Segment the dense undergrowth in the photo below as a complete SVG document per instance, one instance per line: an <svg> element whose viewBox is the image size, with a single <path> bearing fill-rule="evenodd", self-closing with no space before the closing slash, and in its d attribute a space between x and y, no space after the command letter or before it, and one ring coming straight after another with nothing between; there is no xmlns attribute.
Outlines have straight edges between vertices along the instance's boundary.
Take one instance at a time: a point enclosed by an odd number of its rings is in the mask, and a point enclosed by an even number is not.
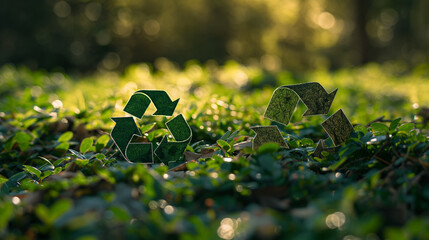
<svg viewBox="0 0 429 240"><path fill-rule="evenodd" d="M182 72L167 61L155 71L145 64L129 67L123 77L113 73L101 73L95 76L75 79L60 73L35 72L6 65L0 71L0 187L0 239L219 239L398 239L429 239L429 150L426 106L429 102L428 72L417 69L412 73L398 73L388 66L373 65L330 73L322 71L296 77L287 72L268 72L256 67L246 67L233 63L223 66L190 64ZM164 89L174 99L181 97L175 114L183 113L192 130L193 138L181 161L186 163L173 168L158 163L151 166L129 164L121 157L108 135L113 126L111 116L126 116L122 109L130 96L136 89ZM257 151L252 150L250 143L253 136L250 126L273 124L262 117L275 86L317 80L329 91L339 88L330 113L342 108L355 127L355 134L334 154L323 153L323 158L310 157L318 140L328 138L320 124L326 116L301 118L305 108L301 103L288 126L279 126L290 148L281 150L276 144L266 144ZM138 122L148 141L158 142L167 133L164 124L168 118L147 116Z"/></svg>

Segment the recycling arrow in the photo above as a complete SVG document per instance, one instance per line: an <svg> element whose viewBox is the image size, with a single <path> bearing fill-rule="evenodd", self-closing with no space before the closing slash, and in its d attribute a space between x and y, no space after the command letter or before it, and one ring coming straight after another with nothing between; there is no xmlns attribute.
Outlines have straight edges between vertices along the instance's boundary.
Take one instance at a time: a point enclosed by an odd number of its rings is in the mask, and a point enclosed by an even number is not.
<svg viewBox="0 0 429 240"><path fill-rule="evenodd" d="M306 83L294 85L286 86L290 89L296 92L308 109L304 112L303 116L309 116L321 114L328 114L330 108L337 92L338 88L328 94L326 90L317 82L313 82L309 83Z"/></svg>
<svg viewBox="0 0 429 240"><path fill-rule="evenodd" d="M120 117L110 118L116 123L111 133L111 137L121 153L127 161L138 163L154 163L153 154L155 154L164 164L168 164L169 162L178 160L181 156L192 138L192 133L188 124L181 113L169 121L166 124L168 130L176 141L169 142L166 135L153 152L153 143L134 141L135 137L143 137L135 122L133 117ZM172 101L165 91L155 90L139 90L132 95L123 110L136 118L142 118L150 104L152 102L157 110L151 115L172 116L179 100Z"/></svg>
<svg viewBox="0 0 429 240"><path fill-rule="evenodd" d="M329 111L338 89L329 93L317 82L306 83L293 85L282 86L275 89L265 112L264 117L287 126L300 99L304 103L307 109L302 116L309 116L323 114L327 114ZM340 109L321 124L324 129L332 140L335 146L334 148L325 148L324 144L324 140L319 141L313 154L315 156L321 156L322 151L334 152L338 146L347 140L354 129L342 110ZM277 126L258 126L256 132L254 128L250 128L257 133L253 141L253 148L256 149L264 143L273 142L279 143L282 147L284 141L279 141L279 133L282 140L281 135Z"/></svg>
<svg viewBox="0 0 429 240"><path fill-rule="evenodd" d="M141 162L145 160L147 164L148 163L153 163L152 148L152 143L133 143L132 140L134 136L142 136L139 130L134 121L133 117L118 117L114 118L110 118L116 123L112 130L111 135L114 142L117 146L122 155L128 160L132 162Z"/></svg>
<svg viewBox="0 0 429 240"><path fill-rule="evenodd" d="M134 93L129 100L124 109L124 111L138 118L142 118L152 100L152 102L157 110L152 115L158 116L156 115L166 116L172 116L177 105L180 99L178 99L173 102L165 91L155 90L139 90Z"/></svg>
<svg viewBox="0 0 429 240"><path fill-rule="evenodd" d="M350 136L350 135L354 130L353 126L345 115L341 108L327 119L323 122L321 124L325 131L328 135L332 141L334 145L334 147L325 148L324 144L325 140L320 140L317 145L315 151L313 152L313 156L318 157L322 157L322 151L326 151L330 153L335 152L339 145L345 142Z"/></svg>
<svg viewBox="0 0 429 240"><path fill-rule="evenodd" d="M191 139L191 134L192 136L191 130L188 124L184 118L182 114L181 114L166 123L168 129L176 141L174 142L168 142L166 136L164 136L159 145L156 149L155 153L165 165L166 164L171 161L175 161L180 158L189 143Z"/></svg>
<svg viewBox="0 0 429 240"><path fill-rule="evenodd" d="M328 134L331 139L336 146L340 145L348 139L350 135L354 130L353 126L345 115L341 108L321 124L324 129Z"/></svg>
<svg viewBox="0 0 429 240"><path fill-rule="evenodd" d="M280 147L288 148L288 146L282 136L277 126L253 126L255 127L250 127L256 134L256 135L253 140L253 147L254 149L258 149L262 144L269 142L278 143Z"/></svg>
<svg viewBox="0 0 429 240"><path fill-rule="evenodd" d="M264 117L280 123L284 125L288 125L300 98L307 108L303 115L304 116L308 116L328 113L338 89L328 94L326 90L317 82L312 82L310 83L306 83L294 85L282 86L276 89L273 94L265 113Z"/></svg>

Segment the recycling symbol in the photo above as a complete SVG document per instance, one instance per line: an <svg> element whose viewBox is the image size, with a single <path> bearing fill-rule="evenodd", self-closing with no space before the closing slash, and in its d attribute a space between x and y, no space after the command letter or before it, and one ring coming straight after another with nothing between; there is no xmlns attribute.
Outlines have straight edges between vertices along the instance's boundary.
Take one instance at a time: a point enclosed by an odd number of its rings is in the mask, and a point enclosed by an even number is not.
<svg viewBox="0 0 429 240"><path fill-rule="evenodd" d="M264 117L277 122L283 125L288 125L298 103L300 99L307 108L302 117L317 115L327 115L329 111L338 89L335 90L328 94L326 90L317 82L310 82L301 84L281 86L275 89L265 112ZM321 125L335 146L327 149L324 145L325 140L320 140L315 149L313 156L320 157L322 151L335 152L339 145L346 141L354 130L352 125L341 109L321 123ZM257 134L253 140L253 149L259 148L262 144L270 142L278 143L282 147L288 148L287 144L283 138L278 127L275 125L270 126L255 126L250 128Z"/></svg>
<svg viewBox="0 0 429 240"><path fill-rule="evenodd" d="M134 117L141 119L144 115L151 102L155 105L156 111L151 115L156 116L172 116L179 100L172 101L165 91L157 90L138 90L131 96L123 110L125 112L133 116L133 117L114 117L110 118L116 123L111 132L111 136L115 144L124 158L130 162L148 164L154 163L154 154L166 165L170 162L179 160L192 138L192 133L188 124L182 114L180 114L167 121L165 124L168 130L173 137L175 141L168 141L167 136L164 136L159 144L155 147L153 143L145 142L137 142L133 141L133 137L143 137L134 119Z"/></svg>

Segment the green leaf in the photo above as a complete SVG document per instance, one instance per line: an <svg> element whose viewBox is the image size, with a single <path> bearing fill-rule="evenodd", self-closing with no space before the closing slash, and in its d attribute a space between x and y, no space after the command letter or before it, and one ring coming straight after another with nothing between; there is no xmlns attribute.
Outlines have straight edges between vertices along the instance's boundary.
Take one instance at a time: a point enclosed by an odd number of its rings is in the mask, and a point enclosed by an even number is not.
<svg viewBox="0 0 429 240"><path fill-rule="evenodd" d="M75 162L78 166L82 167L86 166L89 162L89 160L87 159L76 159Z"/></svg>
<svg viewBox="0 0 429 240"><path fill-rule="evenodd" d="M42 180L48 177L49 176L53 175L54 173L55 175L55 171L44 171L42 174L41 178L40 179Z"/></svg>
<svg viewBox="0 0 429 240"><path fill-rule="evenodd" d="M4 144L4 149L8 151L8 152L12 150L13 146L14 145L16 141L15 142L15 137L10 137Z"/></svg>
<svg viewBox="0 0 429 240"><path fill-rule="evenodd" d="M219 140L225 140L223 141L227 140L227 138L231 135L231 131L229 130L226 132L225 133Z"/></svg>
<svg viewBox="0 0 429 240"><path fill-rule="evenodd" d="M69 159L67 158L61 158L57 160L52 164L56 167L64 161Z"/></svg>
<svg viewBox="0 0 429 240"><path fill-rule="evenodd" d="M260 154L269 153L273 153L277 152L280 146L278 143L265 143L258 148L257 152Z"/></svg>
<svg viewBox="0 0 429 240"><path fill-rule="evenodd" d="M57 141L62 143L67 142L72 139L73 135L73 132L69 131L68 131L64 133L58 138L58 140Z"/></svg>
<svg viewBox="0 0 429 240"><path fill-rule="evenodd" d="M58 199L50 209L50 213L52 221L54 221L57 219L69 210L72 205L72 204L71 200L67 199L60 199L59 201Z"/></svg>
<svg viewBox="0 0 429 240"><path fill-rule="evenodd" d="M96 158L97 159L101 161L105 159L105 155L100 153L95 156Z"/></svg>
<svg viewBox="0 0 429 240"><path fill-rule="evenodd" d="M97 139L97 140L95 144L95 151L98 152L107 145L110 139L110 135L103 135L101 136Z"/></svg>
<svg viewBox="0 0 429 240"><path fill-rule="evenodd" d="M164 136L164 135L169 133L168 130L164 129L157 129L155 130L150 132L147 137L149 141L153 141L154 139L159 137Z"/></svg>
<svg viewBox="0 0 429 240"><path fill-rule="evenodd" d="M129 213L124 209L118 206L112 206L111 208L110 206L110 211L114 214L115 218L120 221L129 221L131 217Z"/></svg>
<svg viewBox="0 0 429 240"><path fill-rule="evenodd" d="M394 131L399 124L400 120L402 119L400 118L396 118L398 119L393 120L390 125L389 129L390 131Z"/></svg>
<svg viewBox="0 0 429 240"><path fill-rule="evenodd" d="M323 157L327 157L332 154L327 151L322 150L321 154Z"/></svg>
<svg viewBox="0 0 429 240"><path fill-rule="evenodd" d="M62 167L57 167L56 169L55 167L54 174L58 174L59 173L63 170Z"/></svg>
<svg viewBox="0 0 429 240"><path fill-rule="evenodd" d="M86 159L86 157L82 154L72 149L69 149L69 151L77 157L81 159Z"/></svg>
<svg viewBox="0 0 429 240"><path fill-rule="evenodd" d="M19 172L15 174L9 178L8 183L8 184L12 183L15 184L26 177L28 175L24 172Z"/></svg>
<svg viewBox="0 0 429 240"><path fill-rule="evenodd" d="M16 142L21 143L27 143L31 141L32 140L32 136L29 134L25 132L17 132L15 136L15 138Z"/></svg>
<svg viewBox="0 0 429 240"><path fill-rule="evenodd" d="M97 170L97 175L98 175L102 178L111 183L114 184L116 183L116 180L113 173L105 169L101 168L102 169Z"/></svg>
<svg viewBox="0 0 429 240"><path fill-rule="evenodd" d="M313 140L308 138L302 138L300 142L301 146L314 146L315 144Z"/></svg>
<svg viewBox="0 0 429 240"><path fill-rule="evenodd" d="M41 156L38 157L43 160L47 163L54 167L55 167L49 160Z"/></svg>
<svg viewBox="0 0 429 240"><path fill-rule="evenodd" d="M52 224L50 217L49 210L47 207L41 204L39 204L35 209L35 213L40 220L42 220L45 224L50 225Z"/></svg>
<svg viewBox="0 0 429 240"><path fill-rule="evenodd" d="M365 134L368 132L367 128L364 126L360 124L359 124L355 126L354 129L356 132L359 131Z"/></svg>
<svg viewBox="0 0 429 240"><path fill-rule="evenodd" d="M414 130L414 124L412 123L404 123L406 124L402 124L400 127L399 125L398 132L402 132L409 133L413 128Z"/></svg>
<svg viewBox="0 0 429 240"><path fill-rule="evenodd" d="M0 176L0 185L8 181L8 179L1 175Z"/></svg>
<svg viewBox="0 0 429 240"><path fill-rule="evenodd" d="M186 165L186 166L188 170L192 170L196 168L198 165L198 163L196 162L188 162Z"/></svg>
<svg viewBox="0 0 429 240"><path fill-rule="evenodd" d="M36 175L39 179L40 177L42 172L38 169L32 166L28 165L23 165L24 169L23 167L23 170L31 174Z"/></svg>
<svg viewBox="0 0 429 240"><path fill-rule="evenodd" d="M72 205L72 204L71 200L67 199L60 199L55 202L49 209L44 205L40 204L36 207L35 212L38 218L39 217L45 224L49 225L52 225L55 221L56 220L69 210Z"/></svg>
<svg viewBox="0 0 429 240"><path fill-rule="evenodd" d="M334 171L348 159L345 157L341 157L343 158L339 158L341 159L329 167L332 171Z"/></svg>
<svg viewBox="0 0 429 240"><path fill-rule="evenodd" d="M399 228L389 227L384 232L385 237L386 235L386 239L397 240L406 240L410 239L405 231L405 230Z"/></svg>
<svg viewBox="0 0 429 240"><path fill-rule="evenodd" d="M8 183L0 185L0 195L6 195L10 193L10 189L8 185Z"/></svg>
<svg viewBox="0 0 429 240"><path fill-rule="evenodd" d="M3 201L0 205L0 230L3 230L9 221L12 216L13 212L13 206L10 202L6 202L5 204Z"/></svg>
<svg viewBox="0 0 429 240"><path fill-rule="evenodd" d="M231 147L229 143L221 139L219 139L218 141L217 139L217 144L223 149L228 152L230 149L231 151Z"/></svg>
<svg viewBox="0 0 429 240"><path fill-rule="evenodd" d="M366 144L369 140L370 141L373 136L372 132L368 132L363 136L362 136L360 140L364 143Z"/></svg>
<svg viewBox="0 0 429 240"><path fill-rule="evenodd" d="M23 120L22 125L23 128L27 128L34 124L37 120L38 119L34 118L31 117L25 120Z"/></svg>
<svg viewBox="0 0 429 240"><path fill-rule="evenodd" d="M154 128L156 124L156 122L153 123L149 124L148 124L141 127L140 128L141 133L145 133Z"/></svg>
<svg viewBox="0 0 429 240"><path fill-rule="evenodd" d="M387 125L380 123L373 123L371 124L371 128L374 132L378 132L385 133L389 131L389 127Z"/></svg>
<svg viewBox="0 0 429 240"><path fill-rule="evenodd" d="M70 146L68 142L61 142L55 149L59 150L66 151L68 150Z"/></svg>
<svg viewBox="0 0 429 240"><path fill-rule="evenodd" d="M32 138L33 137L29 134L25 132L18 132L15 136L14 138L18 145L22 152L23 151L27 151L30 146Z"/></svg>
<svg viewBox="0 0 429 240"><path fill-rule="evenodd" d="M81 153L85 153L91 148L93 143L93 139L89 137L84 139L83 139L80 146L80 151Z"/></svg>
<svg viewBox="0 0 429 240"><path fill-rule="evenodd" d="M230 142L234 140L234 138L238 135L240 131L239 130L235 130L237 131L232 132L228 138L227 137L226 141Z"/></svg>

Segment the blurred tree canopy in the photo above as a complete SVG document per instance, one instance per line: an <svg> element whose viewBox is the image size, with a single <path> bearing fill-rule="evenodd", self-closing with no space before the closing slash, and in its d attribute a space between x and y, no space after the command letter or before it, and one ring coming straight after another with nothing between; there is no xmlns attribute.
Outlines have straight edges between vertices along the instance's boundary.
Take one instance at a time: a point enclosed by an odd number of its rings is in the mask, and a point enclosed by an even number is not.
<svg viewBox="0 0 429 240"><path fill-rule="evenodd" d="M362 0L201 0L146 0L142 1L120 0L51 0L35 1L31 0L13 1L2 0L0 4L0 63L24 64L33 68L88 71L99 69L120 70L133 62L153 62L162 56L181 64L191 59L203 62L211 59L221 62L231 59L248 64L258 63L270 70L285 68L296 71L320 68L336 68L358 65L373 61L382 62L391 60L404 62L410 67L429 60L429 0L380 0L376 1Z"/></svg>

